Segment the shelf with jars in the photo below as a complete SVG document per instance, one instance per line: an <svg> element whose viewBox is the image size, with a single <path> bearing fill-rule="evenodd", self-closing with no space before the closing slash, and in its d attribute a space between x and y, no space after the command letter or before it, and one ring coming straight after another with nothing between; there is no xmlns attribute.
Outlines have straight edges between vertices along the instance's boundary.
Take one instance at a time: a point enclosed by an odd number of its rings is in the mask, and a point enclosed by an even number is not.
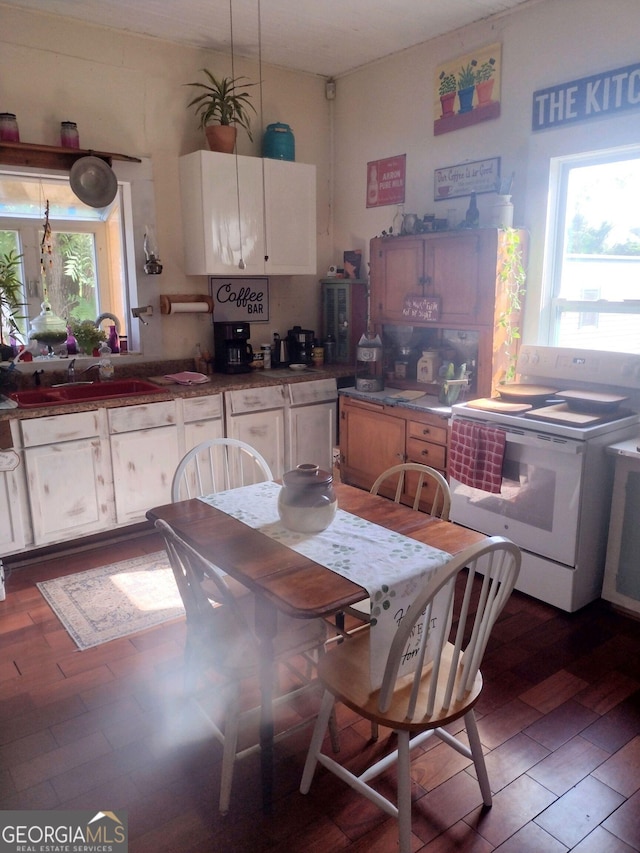
<svg viewBox="0 0 640 853"><path fill-rule="evenodd" d="M132 156L118 153L97 151L88 149L72 148L21 142L14 142L0 141L0 163L7 165L35 167L69 171L78 158L92 156L102 159L111 167L113 160L133 162L142 162L139 158Z"/></svg>

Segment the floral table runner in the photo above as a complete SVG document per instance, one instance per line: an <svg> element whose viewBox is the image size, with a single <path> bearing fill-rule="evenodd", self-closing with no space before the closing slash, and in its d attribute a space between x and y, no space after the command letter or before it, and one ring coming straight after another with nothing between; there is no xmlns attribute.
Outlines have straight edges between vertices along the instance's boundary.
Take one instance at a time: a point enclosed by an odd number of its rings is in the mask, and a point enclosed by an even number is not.
<svg viewBox="0 0 640 853"><path fill-rule="evenodd" d="M314 561L364 587L368 592L371 603L371 671L372 687L377 688L381 684L389 648L395 631L411 602L425 582L428 575L451 559L449 554L339 509L331 525L321 533L311 534L296 533L285 528L279 519L277 502L280 486L273 482L264 482L202 497L203 501ZM404 654L401 672L410 670L415 647L419 641L420 625ZM444 618L444 612L434 604L430 630Z"/></svg>

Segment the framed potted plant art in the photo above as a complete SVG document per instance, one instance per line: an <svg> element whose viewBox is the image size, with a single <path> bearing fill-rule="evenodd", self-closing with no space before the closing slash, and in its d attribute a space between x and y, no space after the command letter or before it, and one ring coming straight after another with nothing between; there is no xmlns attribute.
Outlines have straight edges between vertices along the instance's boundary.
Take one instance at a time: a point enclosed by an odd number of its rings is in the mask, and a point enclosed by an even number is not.
<svg viewBox="0 0 640 853"><path fill-rule="evenodd" d="M500 115L501 44L492 44L465 55L449 60L436 68L434 86L434 135L439 135L483 121L496 118Z"/></svg>

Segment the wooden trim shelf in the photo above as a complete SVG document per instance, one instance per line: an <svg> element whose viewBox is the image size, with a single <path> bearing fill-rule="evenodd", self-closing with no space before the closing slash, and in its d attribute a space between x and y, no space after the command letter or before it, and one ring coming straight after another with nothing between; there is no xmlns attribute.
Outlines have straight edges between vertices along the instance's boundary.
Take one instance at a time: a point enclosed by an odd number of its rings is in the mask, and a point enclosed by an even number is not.
<svg viewBox="0 0 640 853"><path fill-rule="evenodd" d="M75 162L80 158L87 156L94 156L104 160L110 167L113 160L117 160L133 162L142 162L139 158L118 153L97 151L88 149L74 149L29 143L0 142L0 163L9 165L45 168L69 171Z"/></svg>

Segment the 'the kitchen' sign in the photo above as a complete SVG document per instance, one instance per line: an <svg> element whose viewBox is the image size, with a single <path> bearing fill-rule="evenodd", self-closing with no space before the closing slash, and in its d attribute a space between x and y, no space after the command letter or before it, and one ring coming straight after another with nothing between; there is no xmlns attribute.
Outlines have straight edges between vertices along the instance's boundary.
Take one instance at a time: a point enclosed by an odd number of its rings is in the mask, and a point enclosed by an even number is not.
<svg viewBox="0 0 640 853"><path fill-rule="evenodd" d="M268 277L233 278L209 277L209 283L211 295L214 301L214 307L213 318L214 322L265 322L269 320L269 281Z"/></svg>
<svg viewBox="0 0 640 853"><path fill-rule="evenodd" d="M532 130L536 131L553 128L572 123L605 116L640 106L640 62L614 70L600 73L536 91L533 95L532 122Z"/></svg>

